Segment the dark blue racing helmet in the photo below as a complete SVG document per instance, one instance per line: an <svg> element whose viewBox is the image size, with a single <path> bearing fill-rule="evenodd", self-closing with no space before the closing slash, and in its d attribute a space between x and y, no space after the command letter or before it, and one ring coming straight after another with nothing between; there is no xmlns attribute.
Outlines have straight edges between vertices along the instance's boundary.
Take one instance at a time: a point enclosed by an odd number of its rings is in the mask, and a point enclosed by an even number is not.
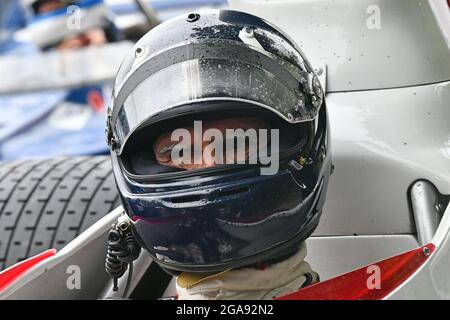
<svg viewBox="0 0 450 320"><path fill-rule="evenodd" d="M161 267L174 271L215 272L279 259L292 255L317 226L322 211L331 169L328 121L323 89L311 66L290 38L270 23L250 14L228 10L216 10L188 14L169 20L147 33L124 60L116 77L111 105L108 110L107 137L111 150L113 169L124 209L133 222L133 234ZM177 139L158 150L158 144L180 128L185 133L194 133L199 122L205 128L217 127L215 141L225 132L221 146L226 145L225 151L236 151L239 138L243 138L244 157L231 157L234 161L216 161L214 165L192 166L173 165L175 154L193 160L190 149L180 148ZM230 128L238 129L240 123L247 123L246 129L260 130L253 136L244 130L230 139L227 135ZM254 148L250 146L252 136L259 140ZM162 162L159 152L170 159ZM265 162L258 158L263 153ZM214 151L215 160L220 152Z"/></svg>

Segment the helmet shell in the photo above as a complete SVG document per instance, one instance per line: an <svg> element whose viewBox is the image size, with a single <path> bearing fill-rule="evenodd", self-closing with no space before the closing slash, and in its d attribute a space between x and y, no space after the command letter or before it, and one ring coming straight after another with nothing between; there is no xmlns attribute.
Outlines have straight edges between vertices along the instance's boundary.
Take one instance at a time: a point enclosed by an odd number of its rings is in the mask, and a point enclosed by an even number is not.
<svg viewBox="0 0 450 320"><path fill-rule="evenodd" d="M132 219L135 236L161 266L170 270L208 272L218 271L245 266L258 262L282 258L296 251L300 245L316 228L322 211L331 169L328 120L323 90L311 67L299 49L284 33L266 21L250 14L228 10L213 10L183 15L160 25L145 35L124 60L117 74L112 101L108 113L108 139L111 149L113 169L125 211ZM142 175L131 172L128 165L131 149L144 150L149 147L141 143L143 133L188 114L200 114L209 110L218 114L237 111L247 107L249 113L263 110L287 125L302 128L304 134L292 137L297 141L305 142L279 159L279 170L274 174L262 176L259 168L245 166L233 169L203 170L170 174Z"/></svg>

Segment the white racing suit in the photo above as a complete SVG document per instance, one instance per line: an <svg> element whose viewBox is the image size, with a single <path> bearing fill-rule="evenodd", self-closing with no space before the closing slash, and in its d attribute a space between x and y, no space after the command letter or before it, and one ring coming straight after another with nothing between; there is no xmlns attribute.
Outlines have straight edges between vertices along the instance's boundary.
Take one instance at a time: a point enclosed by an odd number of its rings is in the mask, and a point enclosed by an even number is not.
<svg viewBox="0 0 450 320"><path fill-rule="evenodd" d="M282 296L297 291L306 286L319 281L319 277L317 273L313 272L309 264L304 260L307 252L305 243L303 243L299 251L289 258L280 262L270 265L264 269L250 268L232 269L216 274L183 273L177 277L176 286L179 300L267 300Z"/></svg>

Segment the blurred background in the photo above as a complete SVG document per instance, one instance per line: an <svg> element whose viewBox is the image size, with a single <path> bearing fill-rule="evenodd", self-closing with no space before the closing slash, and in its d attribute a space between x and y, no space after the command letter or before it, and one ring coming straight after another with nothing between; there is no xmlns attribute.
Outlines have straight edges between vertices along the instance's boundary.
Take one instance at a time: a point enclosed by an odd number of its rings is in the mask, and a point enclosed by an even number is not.
<svg viewBox="0 0 450 320"><path fill-rule="evenodd" d="M141 36L161 22L183 13L205 8L220 8L228 6L225 0L24 0L0 0L0 70L2 77L0 81L0 161L56 156L99 155L108 153L105 137L105 107L109 102L113 80L121 60L130 48Z"/></svg>

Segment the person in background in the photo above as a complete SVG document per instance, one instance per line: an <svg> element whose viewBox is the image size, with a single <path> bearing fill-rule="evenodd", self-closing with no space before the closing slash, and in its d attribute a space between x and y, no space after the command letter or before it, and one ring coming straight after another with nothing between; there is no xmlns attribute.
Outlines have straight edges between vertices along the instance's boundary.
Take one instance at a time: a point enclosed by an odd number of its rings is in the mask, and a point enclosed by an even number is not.
<svg viewBox="0 0 450 320"><path fill-rule="evenodd" d="M307 254L306 244L302 242L290 251L280 256L267 259L244 267L226 270L219 272L182 272L177 275L176 284L177 295L179 300L242 299L262 300L269 299L294 292L300 289L320 281L319 276L305 259ZM203 156L202 161L194 163L193 159L187 163L174 161L171 156L174 143L171 138L174 131L169 131L158 136L153 145L154 157L159 165L168 167L172 170L195 172L200 170L219 166L214 156L208 157L208 142L203 141L201 148ZM203 122L202 135L209 129L218 130L226 137L227 130L270 129L270 123L260 117L235 117ZM267 145L260 142L258 146L246 145L236 149L231 158L226 156L223 163L238 163L247 161L258 153L260 148ZM194 135L194 127L184 127L192 136ZM187 145L187 149L194 149L194 145Z"/></svg>
<svg viewBox="0 0 450 320"><path fill-rule="evenodd" d="M27 27L17 32L17 38L35 43L41 50L74 50L80 48L91 46L100 45L111 42L122 40L122 35L110 19L111 14L105 5L102 0L21 0L24 9L27 15Z"/></svg>
<svg viewBox="0 0 450 320"><path fill-rule="evenodd" d="M329 146L328 120L324 92L310 64L288 36L271 24L253 15L232 10L211 10L182 15L165 22L142 37L121 64L116 76L111 102L107 111L107 139L112 160L112 166L124 212L109 233L105 269L114 281L113 290L118 291L118 282L136 257L137 247L143 248L162 269L175 277L178 299L272 299L292 293L320 280L306 260L306 241L318 225L325 201L327 187L331 171L331 153Z"/></svg>

